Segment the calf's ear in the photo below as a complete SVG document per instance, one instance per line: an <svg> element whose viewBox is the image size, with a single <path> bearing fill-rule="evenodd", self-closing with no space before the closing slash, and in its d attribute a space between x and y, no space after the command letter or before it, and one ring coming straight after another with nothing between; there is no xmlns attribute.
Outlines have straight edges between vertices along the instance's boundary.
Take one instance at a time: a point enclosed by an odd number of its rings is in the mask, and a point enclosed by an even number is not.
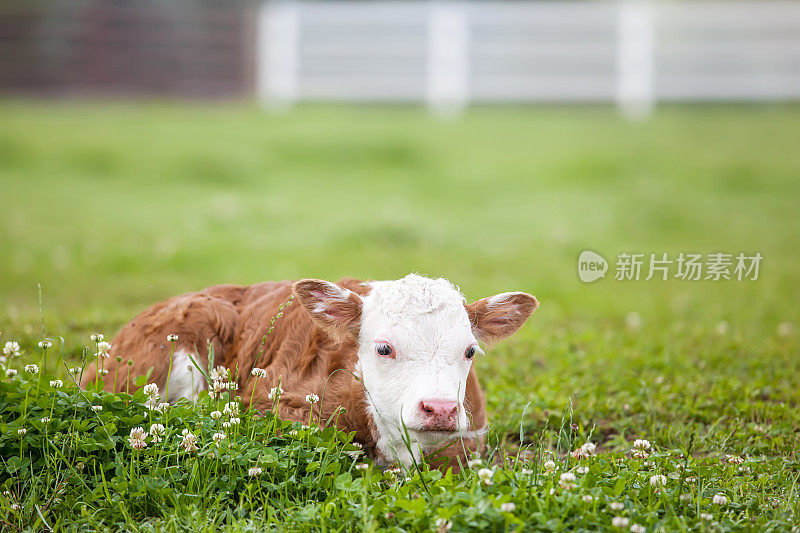
<svg viewBox="0 0 800 533"><path fill-rule="evenodd" d="M509 292L499 294L465 305L474 333L478 339L487 344L491 344L506 338L518 331L532 314L539 306L538 300L532 295L522 292Z"/></svg>
<svg viewBox="0 0 800 533"><path fill-rule="evenodd" d="M323 280L313 279L305 279L296 282L293 287L295 297L314 320L325 330L340 338L350 334L357 336L360 328L362 308L362 300L356 293L332 283Z"/></svg>

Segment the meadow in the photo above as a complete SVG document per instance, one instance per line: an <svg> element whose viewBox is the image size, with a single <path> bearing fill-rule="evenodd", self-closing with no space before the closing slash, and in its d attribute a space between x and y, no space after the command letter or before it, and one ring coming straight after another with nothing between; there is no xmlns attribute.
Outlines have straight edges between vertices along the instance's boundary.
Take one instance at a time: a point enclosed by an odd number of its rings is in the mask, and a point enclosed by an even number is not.
<svg viewBox="0 0 800 533"><path fill-rule="evenodd" d="M0 346L10 345L0 380L0 526L5 530L250 531L448 530L791 531L800 521L798 492L800 421L800 225L796 211L800 190L800 106L662 107L648 122L627 123L609 108L476 108L456 121L439 121L414 108L304 107L276 116L247 105L1 101L0 121ZM244 397L235 415L232 396L150 410L144 390L116 395L77 390L67 369L85 365L97 350L92 333L111 339L118 328L149 303L212 284L315 277L398 278L412 271L452 279L470 300L511 289L535 293L542 305L521 332L475 361L488 400L490 452L459 474L418 469L382 471L360 455L347 434L249 413ZM662 279L616 280L614 262L620 254L720 253L763 255L758 280L700 280ZM578 280L577 258L584 249L598 252L611 263L606 278L587 284ZM184 430L196 437L196 451L187 446Z"/></svg>

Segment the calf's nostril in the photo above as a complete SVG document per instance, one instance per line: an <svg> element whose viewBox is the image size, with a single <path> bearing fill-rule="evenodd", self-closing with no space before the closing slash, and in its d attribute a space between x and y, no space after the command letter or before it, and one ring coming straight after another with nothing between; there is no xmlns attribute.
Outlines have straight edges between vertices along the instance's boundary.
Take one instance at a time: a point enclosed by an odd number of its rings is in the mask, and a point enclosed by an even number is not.
<svg viewBox="0 0 800 533"><path fill-rule="evenodd" d="M442 400L422 400L419 404L420 411L427 416L436 418L437 419L453 419L457 415L458 405L456 401Z"/></svg>

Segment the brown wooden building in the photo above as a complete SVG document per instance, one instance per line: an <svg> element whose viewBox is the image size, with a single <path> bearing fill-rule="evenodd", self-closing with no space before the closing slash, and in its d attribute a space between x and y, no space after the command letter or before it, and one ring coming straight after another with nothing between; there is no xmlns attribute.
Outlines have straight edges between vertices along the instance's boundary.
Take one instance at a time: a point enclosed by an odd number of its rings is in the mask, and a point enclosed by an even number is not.
<svg viewBox="0 0 800 533"><path fill-rule="evenodd" d="M100 95L111 96L205 98L235 98L253 95L254 43L253 5L246 2L179 0L77 0L42 2L23 0L6 0L0 4L0 94L79 96Z"/></svg>

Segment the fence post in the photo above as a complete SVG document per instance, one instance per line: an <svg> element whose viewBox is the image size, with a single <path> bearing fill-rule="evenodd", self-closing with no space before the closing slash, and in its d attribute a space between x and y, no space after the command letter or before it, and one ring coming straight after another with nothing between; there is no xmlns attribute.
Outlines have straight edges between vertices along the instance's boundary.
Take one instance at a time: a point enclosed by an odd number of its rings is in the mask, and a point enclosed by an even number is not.
<svg viewBox="0 0 800 533"><path fill-rule="evenodd" d="M468 100L469 36L469 29L467 8L463 3L449 1L431 2L428 17L427 81L426 100L430 110L435 114L447 117L456 116L461 113Z"/></svg>
<svg viewBox="0 0 800 533"><path fill-rule="evenodd" d="M292 0L265 0L260 5L258 14L257 33L257 48L256 85L258 98L262 105L275 109L289 108L297 100L297 92L299 32L298 5Z"/></svg>
<svg viewBox="0 0 800 533"><path fill-rule="evenodd" d="M651 0L620 0L618 4L616 102L623 115L630 119L639 120L647 118L651 113L654 103L654 62L655 14Z"/></svg>

